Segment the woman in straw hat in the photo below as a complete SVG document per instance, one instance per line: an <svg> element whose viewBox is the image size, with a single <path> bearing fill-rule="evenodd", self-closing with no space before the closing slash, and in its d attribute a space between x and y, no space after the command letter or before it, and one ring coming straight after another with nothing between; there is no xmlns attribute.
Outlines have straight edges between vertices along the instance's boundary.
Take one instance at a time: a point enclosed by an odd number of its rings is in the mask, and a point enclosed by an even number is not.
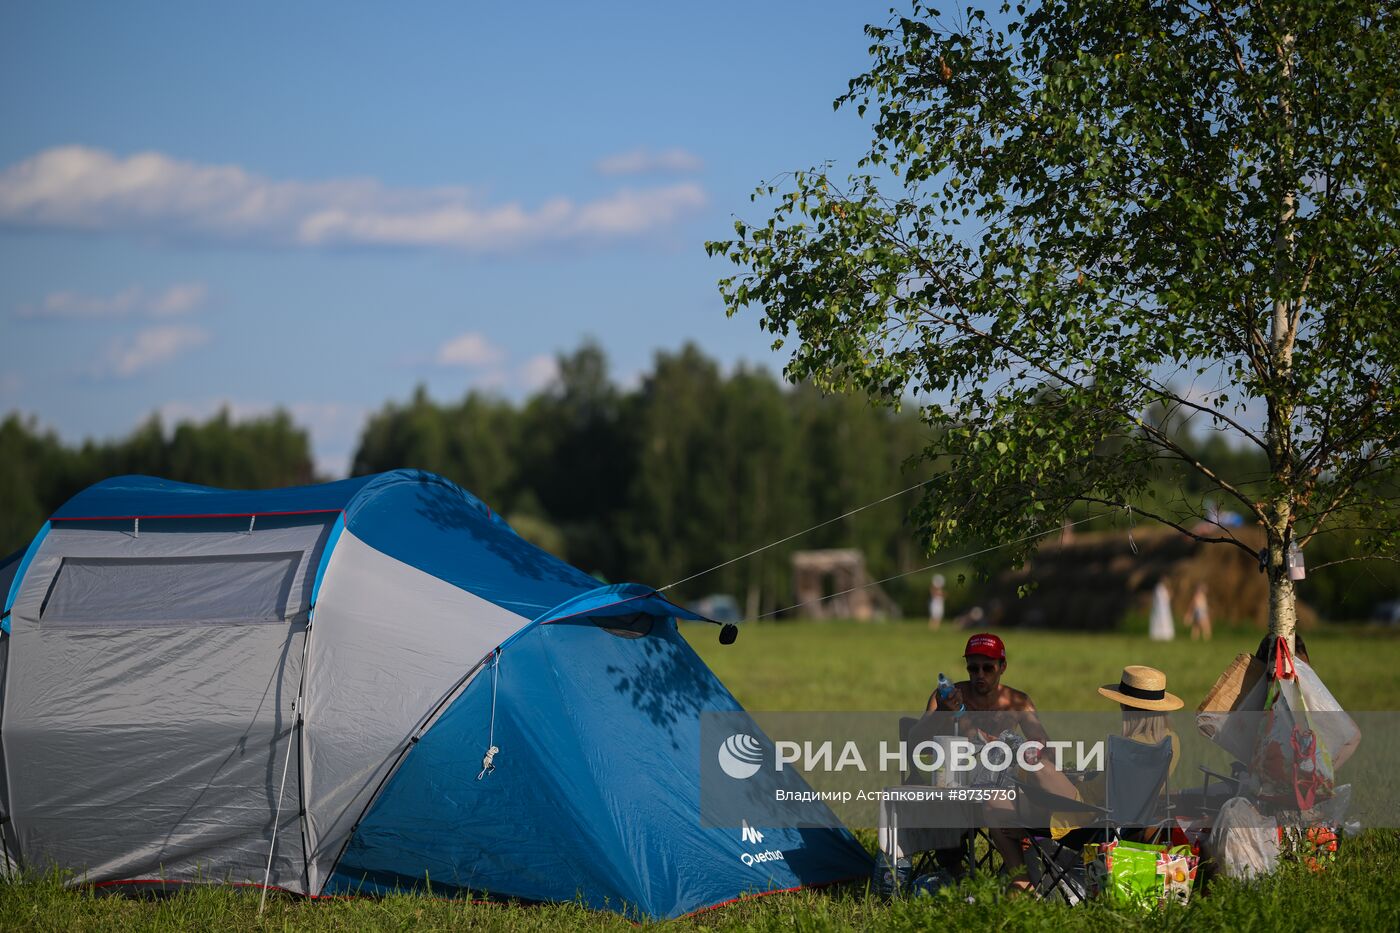
<svg viewBox="0 0 1400 933"><path fill-rule="evenodd" d="M1119 682L1098 687L1099 694L1118 703L1122 712L1122 737L1148 745L1157 745L1165 739L1171 739L1169 775L1175 771L1179 759L1180 739L1170 727L1167 713L1182 708L1183 700L1166 691L1167 679L1164 673L1154 668L1140 665L1129 665L1124 668ZM1052 791L1100 806L1105 798L1105 776L1100 774L1075 786L1066 781ZM1056 814L1051 819L1052 836L1057 839L1076 827L1071 820L1084 814Z"/></svg>
<svg viewBox="0 0 1400 933"><path fill-rule="evenodd" d="M1169 727L1167 712L1182 708L1183 700L1166 691L1166 675L1155 668L1138 665L1124 667L1119 684L1109 684L1098 688L1099 694L1119 703L1123 715L1122 736L1154 746L1169 736L1172 744L1171 766L1174 771L1179 754L1179 738Z"/></svg>

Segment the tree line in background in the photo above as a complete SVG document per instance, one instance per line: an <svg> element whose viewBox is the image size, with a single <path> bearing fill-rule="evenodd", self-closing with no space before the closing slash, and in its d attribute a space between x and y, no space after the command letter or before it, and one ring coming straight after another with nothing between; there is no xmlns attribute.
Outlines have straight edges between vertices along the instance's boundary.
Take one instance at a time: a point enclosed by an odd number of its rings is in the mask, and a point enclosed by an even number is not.
<svg viewBox="0 0 1400 933"><path fill-rule="evenodd" d="M308 433L282 411L251 420L234 421L226 409L204 423L181 423L168 433L158 416L151 417L126 438L114 441L86 441L75 447L66 445L52 432L42 432L35 421L12 413L0 422L0 556L25 545L52 513L70 497L98 480L117 475L139 473L199 484L236 488L265 488L314 482L315 476Z"/></svg>
<svg viewBox="0 0 1400 933"><path fill-rule="evenodd" d="M444 475L476 494L530 540L606 580L669 584L931 478L936 467L913 461L928 442L928 428L914 415L871 406L858 395L824 395L808 385L787 386L762 370L740 367L728 373L693 345L659 354L634 389L616 385L601 348L588 344L559 358L559 376L547 389L520 403L472 390L457 402L436 402L421 388L406 402L389 402L368 420L352 461L354 475L412 466ZM87 485L114 474L142 473L213 486L254 489L315 482L309 434L284 412L235 422L226 410L203 423L182 423L169 430L154 416L125 439L69 446L14 413L0 423L0 556L22 546L57 507ZM691 600L715 591L734 595L747 618L786 607L792 603L790 557L794 550L840 546L862 550L875 579L899 574L931 563L906 517L919 498L916 490L677 587L679 598ZM1303 596L1328 618L1364 618L1376 603L1400 593L1400 576L1391 564L1359 563L1311 573ZM1162 411L1157 423L1243 485L1265 473L1259 457L1212 434L1200 438ZM1144 495L1184 519L1199 515L1211 492L1191 474L1164 471ZM929 574L919 572L884 587L912 615L922 614ZM1315 540L1307 561L1314 566L1357 552L1354 535L1339 534ZM951 611L977 600L977 584L950 590ZM1121 516L1085 527L1126 527ZM943 570L953 583L963 565Z"/></svg>
<svg viewBox="0 0 1400 933"><path fill-rule="evenodd" d="M915 416L876 409L857 398L824 396L809 387L786 388L765 372L741 367L729 374L693 345L659 354L635 390L623 391L611 380L603 350L587 344L559 360L559 376L549 388L520 405L472 392L456 404L436 404L420 390L407 404L389 404L369 420L352 467L356 474L412 465L451 477L503 514L524 536L606 579L668 584L912 485L922 479L903 467L923 447L924 429ZM732 593L751 616L790 604L789 559L794 548L859 547L877 578L917 567L921 554L902 516L914 500L910 497L842 519L788 544L706 575L678 589L690 599L712 592Z"/></svg>

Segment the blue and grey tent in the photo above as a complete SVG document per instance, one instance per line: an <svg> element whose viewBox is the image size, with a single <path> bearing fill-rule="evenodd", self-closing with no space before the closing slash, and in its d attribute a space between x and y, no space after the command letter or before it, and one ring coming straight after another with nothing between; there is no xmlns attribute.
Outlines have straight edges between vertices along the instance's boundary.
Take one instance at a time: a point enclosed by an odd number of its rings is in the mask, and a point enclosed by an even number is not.
<svg viewBox="0 0 1400 933"><path fill-rule="evenodd" d="M764 829L764 848L783 852L781 860L744 858L754 833L702 826L700 816L700 713L741 709L680 635L675 620L699 618L644 586L605 585L525 541L478 499L444 479L418 471L401 471L316 486L255 492L221 490L135 476L99 482L59 508L19 559L5 563L0 648L0 800L5 858L28 868L68 870L76 882L259 882L310 895L417 889L539 901L575 901L645 917L675 917L747 894L825 883L866 873L868 858L845 829Z"/></svg>

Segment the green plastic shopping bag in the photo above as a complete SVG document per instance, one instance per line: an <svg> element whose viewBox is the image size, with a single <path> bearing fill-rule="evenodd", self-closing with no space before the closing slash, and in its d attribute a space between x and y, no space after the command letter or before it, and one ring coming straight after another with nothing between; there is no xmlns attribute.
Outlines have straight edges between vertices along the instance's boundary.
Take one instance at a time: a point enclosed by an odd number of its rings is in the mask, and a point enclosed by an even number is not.
<svg viewBox="0 0 1400 933"><path fill-rule="evenodd" d="M1085 846L1086 878L1090 894L1102 898L1115 906L1141 910L1152 910L1162 902L1164 894L1164 876L1159 870L1159 863L1168 850L1168 846L1119 841L1093 845Z"/></svg>

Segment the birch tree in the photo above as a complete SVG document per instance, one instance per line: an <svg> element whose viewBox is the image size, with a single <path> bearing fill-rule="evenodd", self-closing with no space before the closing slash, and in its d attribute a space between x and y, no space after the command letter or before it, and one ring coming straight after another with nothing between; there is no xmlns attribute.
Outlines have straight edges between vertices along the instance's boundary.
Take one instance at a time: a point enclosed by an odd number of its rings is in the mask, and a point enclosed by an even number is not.
<svg viewBox="0 0 1400 933"><path fill-rule="evenodd" d="M1394 0L1049 0L1036 6L941 12L924 3L868 31L872 64L835 103L872 120L872 144L852 174L827 165L785 176L754 195L767 218L735 222L736 238L706 245L739 266L720 286L730 315L752 308L791 355L786 374L837 390L860 388L894 406L915 398L935 438L924 455L946 464L946 476L929 486L917 518L931 550L985 538L1010 543L1014 560L1034 549L1027 536L1053 528L1082 503L1133 509L1203 541L1255 551L1227 527L1198 525L1187 509L1155 506L1144 494L1166 466L1199 473L1215 500L1226 500L1265 531L1271 631L1292 640L1296 606L1286 556L1322 533L1356 534L1370 557L1393 558L1400 531L1393 463L1400 426L1400 332L1395 318L1400 287L1400 44ZM1263 451L1268 474L1241 482L1195 454L1151 412L1164 412Z"/></svg>

